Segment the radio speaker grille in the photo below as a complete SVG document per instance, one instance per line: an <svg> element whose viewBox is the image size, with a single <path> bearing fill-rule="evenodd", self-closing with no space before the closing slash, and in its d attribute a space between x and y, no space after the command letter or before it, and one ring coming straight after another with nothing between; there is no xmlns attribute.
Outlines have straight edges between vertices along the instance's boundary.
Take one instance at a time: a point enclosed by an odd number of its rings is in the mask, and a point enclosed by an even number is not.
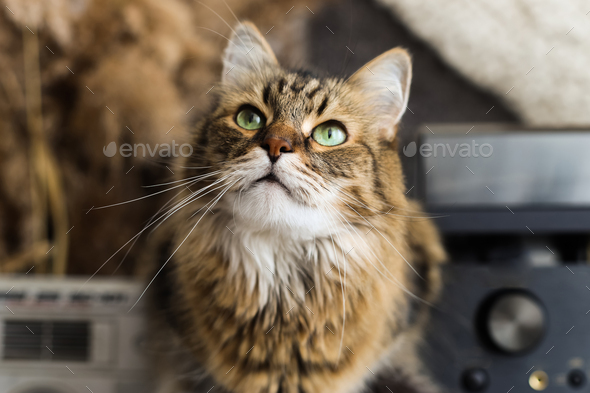
<svg viewBox="0 0 590 393"><path fill-rule="evenodd" d="M3 353L3 359L8 360L66 361L88 361L90 348L90 327L88 321L50 321L28 320L10 320L4 322Z"/></svg>

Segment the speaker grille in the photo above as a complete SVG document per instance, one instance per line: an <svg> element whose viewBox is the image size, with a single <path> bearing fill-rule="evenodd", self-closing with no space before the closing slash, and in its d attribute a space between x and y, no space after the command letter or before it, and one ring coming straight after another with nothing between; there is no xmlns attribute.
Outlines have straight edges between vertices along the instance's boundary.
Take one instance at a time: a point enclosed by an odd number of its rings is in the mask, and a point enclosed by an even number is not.
<svg viewBox="0 0 590 393"><path fill-rule="evenodd" d="M90 326L88 321L49 321L27 320L11 320L4 323L3 356L4 360L28 360L51 361L88 361L90 349Z"/></svg>

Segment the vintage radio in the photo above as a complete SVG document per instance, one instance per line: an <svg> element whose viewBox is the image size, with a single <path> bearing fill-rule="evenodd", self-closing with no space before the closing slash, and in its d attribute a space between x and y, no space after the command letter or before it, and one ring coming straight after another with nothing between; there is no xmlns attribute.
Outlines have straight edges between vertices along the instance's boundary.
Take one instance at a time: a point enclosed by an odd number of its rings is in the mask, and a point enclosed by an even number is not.
<svg viewBox="0 0 590 393"><path fill-rule="evenodd" d="M146 361L144 356L145 328L144 311L140 304L129 311L144 287L139 282L116 279L107 280L96 278L89 280L26 275L22 276L4 276L0 280L0 393L150 393Z"/></svg>

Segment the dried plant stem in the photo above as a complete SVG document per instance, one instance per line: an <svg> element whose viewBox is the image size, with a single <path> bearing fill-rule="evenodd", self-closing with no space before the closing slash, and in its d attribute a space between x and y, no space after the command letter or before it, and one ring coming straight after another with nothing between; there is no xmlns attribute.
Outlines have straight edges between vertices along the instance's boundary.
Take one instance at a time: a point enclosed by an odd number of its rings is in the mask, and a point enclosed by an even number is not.
<svg viewBox="0 0 590 393"><path fill-rule="evenodd" d="M52 252L52 269L54 274L61 275L67 271L68 239L66 232L68 231L68 220L66 199L57 162L51 154L43 129L41 83L39 61L39 46L37 34L27 28L23 28L23 39L25 78L25 88L27 123L30 140L30 167L31 201L33 220L33 231L32 238L35 250L37 244L47 244L47 229L50 216L55 242ZM46 258L35 255L36 261L40 266L45 266L41 259ZM45 268L41 268L38 272L44 272Z"/></svg>

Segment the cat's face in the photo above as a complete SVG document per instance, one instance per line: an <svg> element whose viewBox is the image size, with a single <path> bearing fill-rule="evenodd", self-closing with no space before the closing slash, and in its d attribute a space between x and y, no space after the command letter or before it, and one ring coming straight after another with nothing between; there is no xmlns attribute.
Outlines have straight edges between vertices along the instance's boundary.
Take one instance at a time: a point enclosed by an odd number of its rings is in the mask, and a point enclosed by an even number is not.
<svg viewBox="0 0 590 393"><path fill-rule="evenodd" d="M348 80L333 78L317 78L306 73L287 72L279 66L270 48L258 31L250 23L239 26L225 54L222 86L218 88L218 104L215 111L202 126L195 138L198 155L190 160L192 165L205 165L221 171L216 178L221 180L218 186L231 186L215 207L230 210L244 225L254 229L297 230L299 234L318 235L343 222L343 215L352 219L345 208L346 204L381 209L395 198L388 199L386 195L399 192L404 187L396 154L392 146L397 124L406 106L411 75L409 58L403 50L392 50L370 62Z"/></svg>

